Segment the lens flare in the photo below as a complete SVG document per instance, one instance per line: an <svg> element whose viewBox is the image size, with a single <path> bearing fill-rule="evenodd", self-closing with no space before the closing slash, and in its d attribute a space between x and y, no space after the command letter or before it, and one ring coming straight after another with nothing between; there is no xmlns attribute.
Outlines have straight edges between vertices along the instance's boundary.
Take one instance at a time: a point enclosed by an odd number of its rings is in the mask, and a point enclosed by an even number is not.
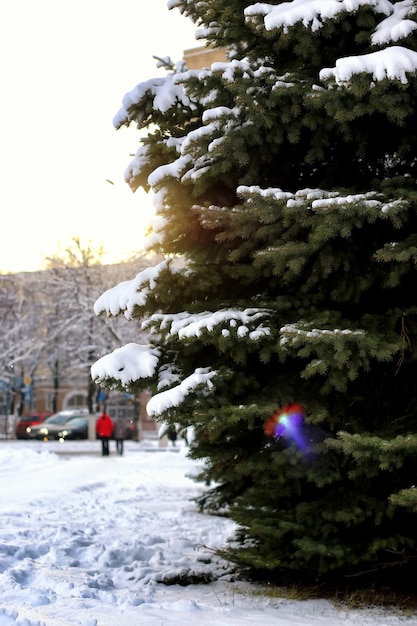
<svg viewBox="0 0 417 626"><path fill-rule="evenodd" d="M297 444L300 448L305 449L306 447L306 443L301 432L301 428L304 422L304 409L299 403L292 403L274 412L268 419L264 428L266 434L278 438L282 437Z"/></svg>

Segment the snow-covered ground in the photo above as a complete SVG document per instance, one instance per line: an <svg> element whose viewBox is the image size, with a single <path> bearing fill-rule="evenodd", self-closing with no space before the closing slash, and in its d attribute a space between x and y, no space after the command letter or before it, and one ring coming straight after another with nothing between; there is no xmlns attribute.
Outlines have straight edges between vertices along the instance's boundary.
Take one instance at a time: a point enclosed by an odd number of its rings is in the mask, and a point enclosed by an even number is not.
<svg viewBox="0 0 417 626"><path fill-rule="evenodd" d="M224 545L234 528L233 523L224 518L200 514L191 499L204 489L189 478L198 468L187 456L181 441L177 448L158 448L156 442L139 443L127 442L124 457L116 456L113 442L110 457L101 457L99 442L67 442L63 444L48 442L0 441L0 626L131 626L154 625L238 626L256 624L267 626L378 626L417 625L417 616L406 617L379 609L346 610L323 600L294 601L283 598L268 598L254 585L232 580L227 564L215 558L211 549ZM214 582L193 585L165 584L191 575Z"/></svg>

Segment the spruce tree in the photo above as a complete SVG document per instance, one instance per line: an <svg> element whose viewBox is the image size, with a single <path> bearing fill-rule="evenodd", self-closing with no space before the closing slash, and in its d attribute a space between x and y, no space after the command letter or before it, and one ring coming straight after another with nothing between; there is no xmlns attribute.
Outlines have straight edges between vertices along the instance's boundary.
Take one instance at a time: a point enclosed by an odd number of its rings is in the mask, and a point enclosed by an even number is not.
<svg viewBox="0 0 417 626"><path fill-rule="evenodd" d="M225 512L240 524L237 539L223 554L243 568L279 579L366 581L380 584L414 575L417 564L416 517L417 391L416 349L417 175L417 2L410 0L302 0L254 4L244 0L170 0L169 5L192 19L210 46L227 48L229 60L201 70L188 70L182 62L168 67L165 75L141 84L127 94L114 121L117 127L136 123L142 134L140 147L125 176L131 188L153 189L158 218L151 238L153 251L165 255L163 262L103 295L96 304L96 312L142 319L150 335L150 346L137 348L135 370L129 369L129 350L120 349L94 365L91 373L98 383L135 391L149 386L154 394L147 408L151 414L181 428L193 426L196 436L189 455L207 461L199 478L211 485L198 500L202 508Z"/></svg>

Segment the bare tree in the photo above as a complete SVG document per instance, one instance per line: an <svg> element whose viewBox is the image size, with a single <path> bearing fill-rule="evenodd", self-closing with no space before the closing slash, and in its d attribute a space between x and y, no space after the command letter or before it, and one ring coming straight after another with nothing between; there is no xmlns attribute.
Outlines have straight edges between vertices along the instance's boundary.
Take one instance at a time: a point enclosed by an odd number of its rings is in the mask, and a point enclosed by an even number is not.
<svg viewBox="0 0 417 626"><path fill-rule="evenodd" d="M44 284L45 292L46 337L43 359L47 362L53 376L55 400L56 401L62 378L82 374L87 384L89 410L93 412L97 388L90 375L90 369L95 360L109 351L116 341L120 345L137 339L138 325L134 322L126 327L122 320L95 316L93 309L94 303L100 294L122 275L121 266L110 266L101 264L104 249L92 247L90 242L85 244L77 237L72 239L63 253L47 259Z"/></svg>
<svg viewBox="0 0 417 626"><path fill-rule="evenodd" d="M125 320L115 317L96 316L93 309L96 299L106 290L124 279L127 272L140 271L146 265L145 261L138 259L115 265L102 265L103 249L93 247L90 242L83 243L80 238L74 237L65 248L46 260L46 270L0 276L0 380L7 381L7 396L16 400L20 413L23 409L25 399L30 402L30 390L24 381L31 381L37 383L41 380L51 388L53 410L57 410L59 393L65 387L88 389L88 403L90 411L94 411L97 389L90 376L90 366L99 358L112 350L114 346L137 340L139 332L137 320L127 324Z"/></svg>

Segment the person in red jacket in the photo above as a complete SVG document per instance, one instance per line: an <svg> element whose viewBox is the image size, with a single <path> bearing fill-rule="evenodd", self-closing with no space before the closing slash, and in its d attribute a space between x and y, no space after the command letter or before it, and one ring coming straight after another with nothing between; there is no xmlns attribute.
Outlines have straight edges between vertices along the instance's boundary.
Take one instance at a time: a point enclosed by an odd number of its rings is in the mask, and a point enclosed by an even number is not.
<svg viewBox="0 0 417 626"><path fill-rule="evenodd" d="M103 412L98 419L96 423L96 433L98 438L101 439L102 445L102 456L109 456L109 441L112 435L114 426L112 420L109 415L105 412Z"/></svg>

